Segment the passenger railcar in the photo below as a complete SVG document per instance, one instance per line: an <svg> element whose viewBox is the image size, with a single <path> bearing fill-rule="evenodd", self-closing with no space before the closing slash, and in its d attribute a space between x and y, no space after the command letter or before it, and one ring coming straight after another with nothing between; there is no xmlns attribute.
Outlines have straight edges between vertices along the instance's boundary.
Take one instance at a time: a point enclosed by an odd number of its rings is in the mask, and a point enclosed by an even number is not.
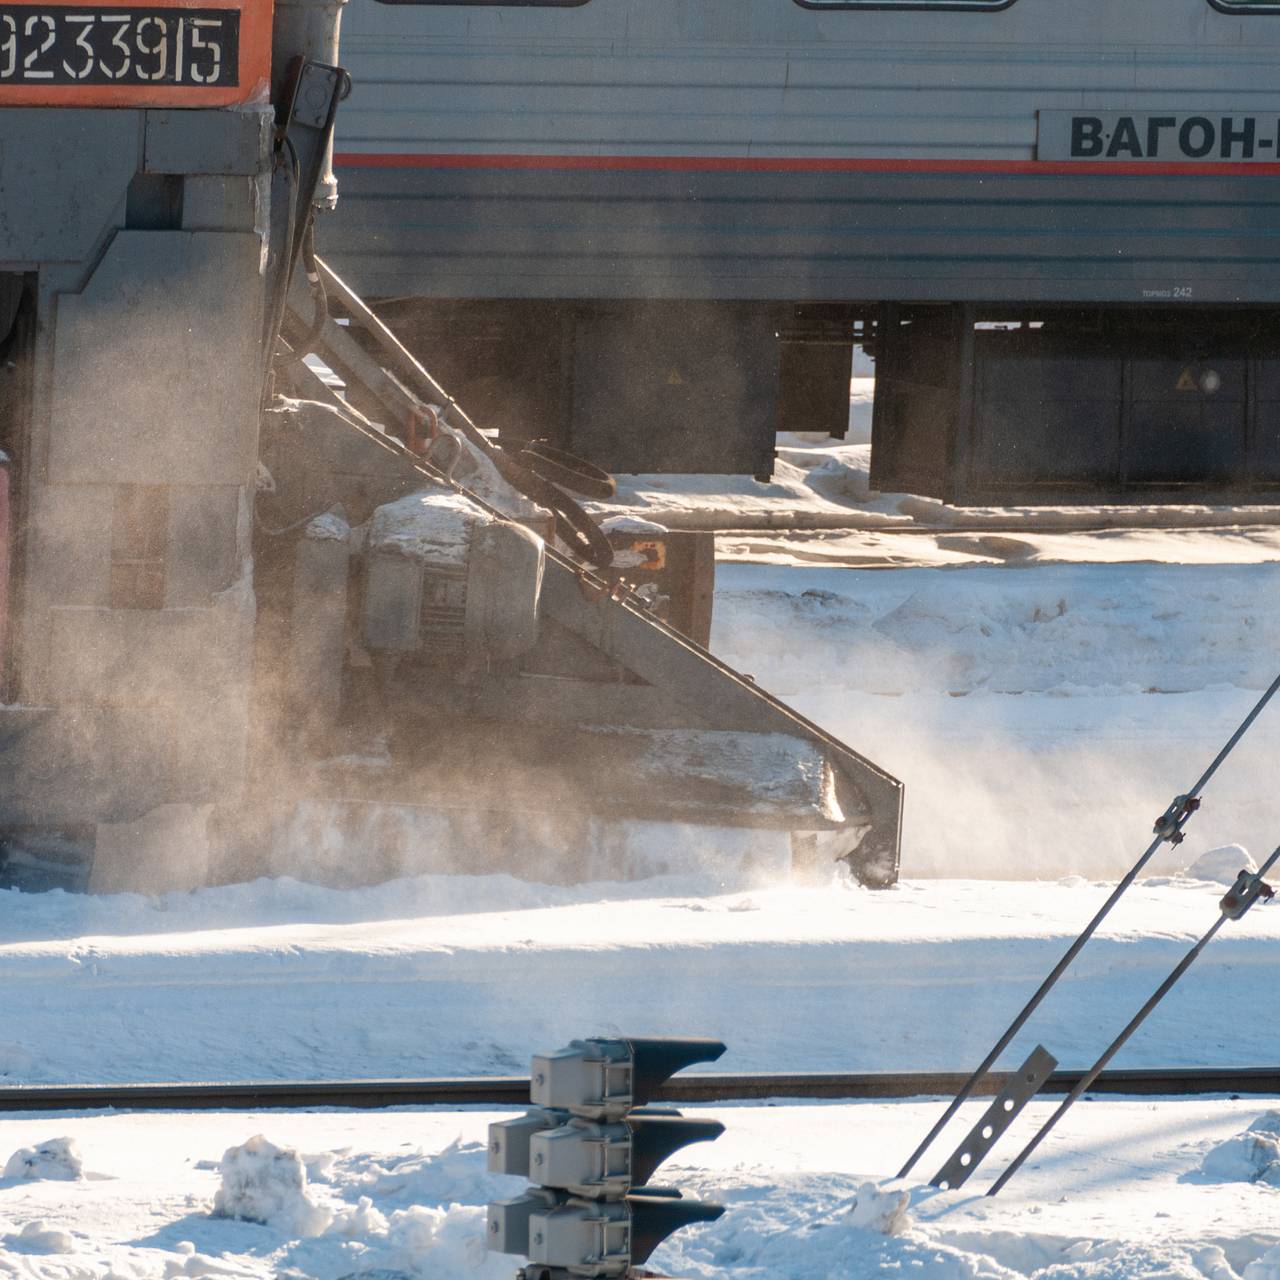
<svg viewBox="0 0 1280 1280"><path fill-rule="evenodd" d="M1272 316L1280 291L1280 3L1252 0L476 0L353 0L344 22L344 55L356 85L338 123L342 201L322 233L323 249L504 433L546 436L617 470L769 471L777 427L843 428L851 343L865 340L879 359L874 456L878 482L964 501L1001 497L1259 492L1280 487L1280 378Z"/></svg>

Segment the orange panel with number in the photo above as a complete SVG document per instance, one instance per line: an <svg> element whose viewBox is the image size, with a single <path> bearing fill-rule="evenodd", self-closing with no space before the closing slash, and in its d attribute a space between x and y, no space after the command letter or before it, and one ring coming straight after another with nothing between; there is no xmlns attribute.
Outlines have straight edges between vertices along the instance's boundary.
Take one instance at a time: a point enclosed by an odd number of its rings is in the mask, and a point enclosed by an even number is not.
<svg viewBox="0 0 1280 1280"><path fill-rule="evenodd" d="M117 0L69 4L19 0L0 0L0 106L211 107L266 101L269 95L272 15L271 0L150 0L134 6Z"/></svg>

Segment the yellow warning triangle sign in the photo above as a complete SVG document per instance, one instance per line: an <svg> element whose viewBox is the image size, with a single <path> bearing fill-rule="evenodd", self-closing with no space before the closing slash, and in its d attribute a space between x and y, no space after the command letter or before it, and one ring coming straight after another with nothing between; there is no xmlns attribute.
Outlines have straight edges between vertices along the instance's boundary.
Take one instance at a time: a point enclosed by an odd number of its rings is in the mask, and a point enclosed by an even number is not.
<svg viewBox="0 0 1280 1280"><path fill-rule="evenodd" d="M669 373L666 380L667 386L684 386L686 381L677 368L673 368Z"/></svg>
<svg viewBox="0 0 1280 1280"><path fill-rule="evenodd" d="M1194 392L1198 390L1198 385L1189 367L1183 370L1176 385L1176 390L1180 392Z"/></svg>

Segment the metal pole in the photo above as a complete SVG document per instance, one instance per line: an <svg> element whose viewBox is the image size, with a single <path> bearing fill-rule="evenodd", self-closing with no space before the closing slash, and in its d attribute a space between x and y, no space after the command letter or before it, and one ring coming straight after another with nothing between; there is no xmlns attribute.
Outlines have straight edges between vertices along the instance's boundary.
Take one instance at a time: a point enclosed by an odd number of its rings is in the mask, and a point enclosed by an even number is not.
<svg viewBox="0 0 1280 1280"><path fill-rule="evenodd" d="M970 1098L982 1078L992 1067L1030 1017L1163 843L1180 841L1182 828L1197 809L1202 791L1280 687L1278 675L1190 791L1176 798L1156 827L1157 837L1116 887L1101 908L1072 944L993 1047L903 1166L897 1176L904 1178L963 1104Z"/></svg>
<svg viewBox="0 0 1280 1280"><path fill-rule="evenodd" d="M1225 922L1227 918L1220 916L1210 930L1199 940L1107 1049L1094 1065L1076 1084L1054 1113L1004 1171L986 1194L991 1197L997 1194L1053 1128L1065 1113L1086 1090L1099 1073L1179 979Z"/></svg>
<svg viewBox="0 0 1280 1280"><path fill-rule="evenodd" d="M1114 1056L1198 957L1222 926L1231 918L1224 910L1215 923L1191 949L1093 1065L1070 1091L1058 1108L993 1184L986 1195L994 1196L1002 1189L1068 1110L1089 1087ZM1260 880L1280 858L1278 847L1255 874L1255 879Z"/></svg>

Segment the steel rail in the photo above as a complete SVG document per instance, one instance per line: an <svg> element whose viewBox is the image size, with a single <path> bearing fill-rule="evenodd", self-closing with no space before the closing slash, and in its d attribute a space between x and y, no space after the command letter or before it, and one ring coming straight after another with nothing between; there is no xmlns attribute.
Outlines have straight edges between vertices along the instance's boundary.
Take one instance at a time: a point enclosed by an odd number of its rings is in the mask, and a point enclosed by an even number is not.
<svg viewBox="0 0 1280 1280"><path fill-rule="evenodd" d="M528 1077L471 1077L465 1078L61 1085L17 1085L0 1088L0 1112L107 1110L138 1111L361 1109L432 1106L528 1106L530 1101ZM958 1072L914 1072L908 1073L694 1074L668 1082L658 1093L656 1101L698 1103L787 1099L816 1100L881 1100L941 1097L952 1094L967 1076ZM1103 1096L1280 1095L1280 1066L1260 1067L1128 1069L1104 1071L1087 1086L1090 1094ZM1058 1070L1050 1076L1041 1094L1070 1094L1086 1077L1084 1070ZM992 1096L1003 1086L1007 1073L991 1073L976 1094Z"/></svg>

